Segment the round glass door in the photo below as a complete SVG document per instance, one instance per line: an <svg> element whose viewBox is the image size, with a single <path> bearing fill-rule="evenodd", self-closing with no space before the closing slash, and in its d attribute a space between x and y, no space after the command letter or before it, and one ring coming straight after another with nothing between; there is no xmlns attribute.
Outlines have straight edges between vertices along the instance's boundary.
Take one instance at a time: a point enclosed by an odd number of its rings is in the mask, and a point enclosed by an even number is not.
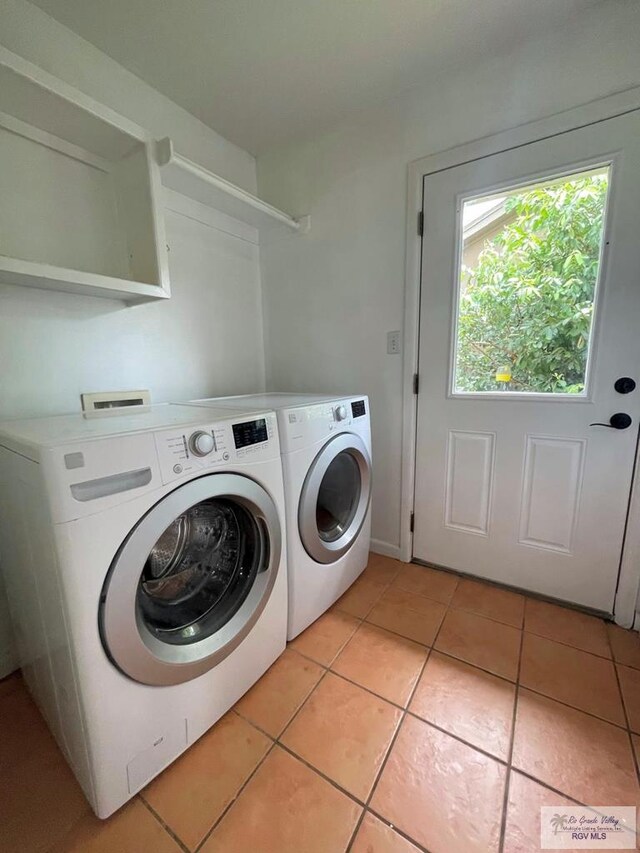
<svg viewBox="0 0 640 853"><path fill-rule="evenodd" d="M316 506L316 521L319 534L323 541L332 542L341 537L350 525L357 510L362 486L360 468L353 454L347 450L342 450L330 463L321 481Z"/></svg>
<svg viewBox="0 0 640 853"><path fill-rule="evenodd" d="M306 551L319 563L332 563L346 553L352 545L361 529L369 506L371 465L367 448L357 435L344 433L337 436L325 445L311 465L303 487L299 507L298 518L300 535Z"/></svg>
<svg viewBox="0 0 640 853"><path fill-rule="evenodd" d="M200 675L229 655L251 630L264 609L276 579L280 558L282 536L277 510L268 492L252 479L236 474L213 474L191 481L167 495L140 520L118 551L104 583L99 616L100 631L105 650L117 667L135 680L149 684L176 684Z"/></svg>
<svg viewBox="0 0 640 853"><path fill-rule="evenodd" d="M263 546L263 534L253 516L240 504L225 498L212 498L194 505L171 522L151 549L138 583L137 604L143 623L157 637L168 643L189 644L198 641L220 629L232 618L249 594L257 573Z"/></svg>

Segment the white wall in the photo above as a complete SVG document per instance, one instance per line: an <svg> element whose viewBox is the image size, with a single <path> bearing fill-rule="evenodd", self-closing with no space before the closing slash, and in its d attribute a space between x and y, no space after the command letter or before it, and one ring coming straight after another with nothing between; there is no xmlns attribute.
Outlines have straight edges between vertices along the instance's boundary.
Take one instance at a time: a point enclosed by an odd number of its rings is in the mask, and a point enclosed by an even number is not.
<svg viewBox="0 0 640 853"><path fill-rule="evenodd" d="M130 307L115 301L0 285L0 419L79 410L79 394L84 391L136 388L150 388L153 402L220 394L258 391L264 387L264 358L258 250L252 230L167 193L171 207L188 212L187 216L169 210L166 221L172 289L172 299ZM255 162L250 155L225 140L85 42L22 0L0 0L0 43L102 101L160 137L168 135L175 139L178 150L248 189L255 190ZM6 600L0 583L0 677L10 671L13 664Z"/></svg>
<svg viewBox="0 0 640 853"><path fill-rule="evenodd" d="M515 53L492 57L482 64L451 77L430 81L384 108L354 117L321 137L258 157L258 186L262 197L296 214L311 213L312 229L308 236L261 250L268 388L369 393L372 404L374 467L373 538L393 549L399 545L401 454L402 358L386 354L386 331L402 328L407 164L414 159L640 84L640 5L632 0L613 0L575 19L569 27L527 45Z"/></svg>

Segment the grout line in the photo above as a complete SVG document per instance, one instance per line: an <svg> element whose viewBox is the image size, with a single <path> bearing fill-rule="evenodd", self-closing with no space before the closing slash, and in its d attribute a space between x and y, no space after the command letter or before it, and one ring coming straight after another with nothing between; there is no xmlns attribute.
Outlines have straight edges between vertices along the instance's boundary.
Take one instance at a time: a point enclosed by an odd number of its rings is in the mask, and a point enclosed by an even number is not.
<svg viewBox="0 0 640 853"><path fill-rule="evenodd" d="M593 807L565 793L534 776L530 773L520 768L512 767L511 769L511 773L516 773L539 785L554 794L591 810Z"/></svg>
<svg viewBox="0 0 640 853"><path fill-rule="evenodd" d="M428 661L430 657L437 638L444 623L444 616L433 639L433 645L427 648L427 655L414 684L406 703L406 707L402 709L402 714L388 748L383 761L371 787L370 792L365 804L365 808L355 829L347 848L346 853L351 851L366 812L370 810L370 804L374 796L389 759L394 748L408 713L408 709L413 699L424 673ZM414 843L413 839L401 832L401 835ZM425 848L419 848L425 852Z"/></svg>
<svg viewBox="0 0 640 853"><path fill-rule="evenodd" d="M219 825L237 801L246 787L253 778L269 756L274 750L277 744L274 740L269 748L253 770L238 790L235 795L227 805L219 816L214 822L201 841L194 849L194 853L198 853L202 848Z"/></svg>
<svg viewBox="0 0 640 853"><path fill-rule="evenodd" d="M435 643L437 638L437 633L432 646L428 646L413 639L390 629L370 623L365 620L361 620L367 624L368 624L406 640L430 649L438 654L448 658L479 670L495 678L498 678L506 683L517 687L520 681L515 681L479 665L479 664L471 662L463 658L458 657L448 652L442 650L435 647ZM629 725L625 722L624 724L618 723L580 707L571 704L563 700L535 688L533 688L525 684L520 684L521 687L535 694L551 700L571 709L587 715L600 721L621 729L626 730L630 729ZM336 657L328 667L333 672L348 681L372 693L382 699L383 699L396 707L403 709L400 705L368 688L364 687L360 684L345 676L333 669L333 665L335 662L338 655ZM597 655L591 652L587 652L574 646L570 646L566 644L562 643L560 644L567 647L593 656L601 660L607 661L615 665L614 661L603 656ZM525 629L514 629L520 631L521 635L521 647L524 641ZM425 722L429 722L413 712L409 711L410 714L417 717ZM472 744L468 744L482 752L482 749ZM453 734L445 729L444 729L440 729L448 734ZM430 723L432 725L436 728L440 728L436 724ZM310 657L309 659L316 663L320 663L311 658ZM464 743L467 743L461 738L457 738ZM550 638L542 637L542 639L548 639ZM516 677L519 679L519 673ZM497 620L489 620L493 622ZM498 623L502 625L506 623ZM322 663L318 665L324 666ZM514 626L506 626L509 627L516 627ZM520 666L520 659L519 661L519 668Z"/></svg>
<svg viewBox="0 0 640 853"><path fill-rule="evenodd" d="M371 814L386 826L393 830L396 834L400 836L410 843L414 847L422 853L431 853L431 851L429 850L409 835L402 829L398 827L387 818L383 816L369 806L363 811L363 819L365 814ZM348 847L345 853L349 853Z"/></svg>
<svg viewBox="0 0 640 853"><path fill-rule="evenodd" d="M168 825L140 793L139 792L138 798L155 819L163 828L167 833L178 845L184 853L190 853L189 849L170 826Z"/></svg>
<svg viewBox="0 0 640 853"><path fill-rule="evenodd" d="M308 700L331 670L327 667L293 648L292 650L321 667L324 671L318 680L305 696L294 713L285 725L281 733L275 738L239 712L234 707L230 710L272 741L271 746L239 789L233 799L227 805L196 848L195 853L201 849L236 802L246 787L270 754L279 747L323 778L335 788L362 807L363 803L313 766L309 764L279 740L302 710ZM333 659L334 660L353 637L364 621L364 617L357 617L347 613L351 617L357 619L359 623L357 627Z"/></svg>
<svg viewBox="0 0 640 853"><path fill-rule="evenodd" d="M284 745L280 743L280 738L300 712L309 698L323 680L329 671L328 669L323 667L323 672L318 680L304 697L289 720L286 723L279 735L275 737L262 729L251 720L243 715L235 709L235 706L230 710L262 734L269 738L272 742L268 750L239 789L234 797L227 805L206 834L202 841L196 848L195 853L200 850L239 798L241 794L267 758L274 750L278 746L284 749Z"/></svg>
<svg viewBox="0 0 640 853"><path fill-rule="evenodd" d="M524 598L539 601L609 622L613 621L607 611L604 611L545 595L541 593L480 576L469 572L465 572L437 564L427 562L413 557L410 564L416 565L454 576L461 580L467 580L523 596Z"/></svg>
<svg viewBox="0 0 640 853"><path fill-rule="evenodd" d="M637 754L633 742L632 731L626 703L621 684L620 676L618 668L620 664L614 660L613 665L624 714L629 744L631 749L632 758L636 774L636 779L640 785L640 767ZM611 653L613 654L613 649L609 633L607 630L607 639Z"/></svg>
<svg viewBox="0 0 640 853"><path fill-rule="evenodd" d="M515 737L515 725L520 688L531 690L520 684L520 677L525 627L520 629L520 644L516 682L482 668L435 648L435 644L442 628L449 609L463 610L423 596L431 601L443 605L446 609L431 646L427 646L401 634L367 621L369 615L396 579L397 575L386 584L375 601L364 616L355 616L336 607L337 611L355 619L358 623L354 630L336 653L328 665L320 662L294 648L292 650L323 669L322 675L303 699L279 735L275 738L252 721L233 708L232 711L272 741L270 747L210 829L196 849L199 851L239 798L241 794L270 754L279 747L329 783L333 787L361 807L362 811L354 829L347 848L347 853L351 850L366 814L370 813L383 823L424 853L430 852L403 831L391 824L389 820L372 809L370 804L374 795L403 725L408 715L454 739L506 767L506 775L500 837L500 851L503 847L507 816L509 783L512 772L517 772L557 795L583 805L579 801L556 789L526 772L513 767L512 762ZM365 802L360 800L288 747L280 740L329 672L367 692L401 711L401 715L383 761L371 787L369 794ZM432 651L480 670L515 686L516 692L512 721L512 725L508 758L506 762L437 725L420 717L408 709L421 680ZM404 707L382 696L333 670L335 662L363 624L373 625L405 640L416 643L426 649L427 655ZM595 715L534 690L531 692L613 725L617 725ZM188 851L177 836L172 832L141 796L145 805L183 849ZM637 774L638 766L631 740L631 732L623 699L626 726ZM516 627L485 616L492 621L511 627ZM622 696L617 669L614 662L620 695ZM615 660L599 655L594 655L602 659Z"/></svg>
<svg viewBox="0 0 640 853"><path fill-rule="evenodd" d="M319 769L302 756L297 753L290 747L284 743L279 741L276 745L292 757L297 760L323 779L362 808L365 806L365 802L342 786L336 781L330 777L323 771Z"/></svg>
<svg viewBox="0 0 640 853"><path fill-rule="evenodd" d="M511 728L510 741L507 759L507 766L500 828L499 843L499 849L500 853L503 851L507 823L508 809L508 802L514 745L519 692L520 688L520 680L524 639L524 630L521 631L520 643L516 676L516 683Z"/></svg>
<svg viewBox="0 0 640 853"><path fill-rule="evenodd" d="M423 846L409 835L380 814L371 807L366 807L361 817L360 824L362 823L366 814L370 814L386 826L392 829L394 833L400 836L408 842L421 853L432 853L427 848ZM346 849L345 853L350 853L350 848ZM355 835L354 837L352 844L355 839ZM368 851L372 849L369 847Z"/></svg>
<svg viewBox="0 0 640 853"><path fill-rule="evenodd" d="M406 703L406 708L402 709L402 713L390 742L379 770L375 777L370 789L369 794L364 804L365 807L355 828L350 841L346 849L346 853L350 853L363 820L365 814L369 807L391 754L393 750L406 717L408 707L412 700L425 668L431 653L431 648L428 648L426 657L421 667L418 675Z"/></svg>

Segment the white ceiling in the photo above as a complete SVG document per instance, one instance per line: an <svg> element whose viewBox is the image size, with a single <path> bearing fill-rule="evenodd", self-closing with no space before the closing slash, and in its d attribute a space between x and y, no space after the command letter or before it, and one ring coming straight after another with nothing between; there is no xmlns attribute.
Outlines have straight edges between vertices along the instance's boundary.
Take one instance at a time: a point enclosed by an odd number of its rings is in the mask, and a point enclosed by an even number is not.
<svg viewBox="0 0 640 853"><path fill-rule="evenodd" d="M205 122L209 126L255 155L278 144L321 132L352 111L370 107L424 81L433 84L437 77L497 52L510 50L521 42L553 28L607 0L32 0L35 4Z"/></svg>

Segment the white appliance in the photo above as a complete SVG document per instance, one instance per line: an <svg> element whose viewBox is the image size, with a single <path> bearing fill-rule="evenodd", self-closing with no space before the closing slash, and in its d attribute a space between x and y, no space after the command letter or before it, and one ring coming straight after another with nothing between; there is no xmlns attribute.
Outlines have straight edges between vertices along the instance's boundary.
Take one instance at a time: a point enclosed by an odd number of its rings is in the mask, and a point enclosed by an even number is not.
<svg viewBox="0 0 640 853"><path fill-rule="evenodd" d="M105 819L196 740L261 676L285 648L287 615L286 550L284 531L284 496L276 416L273 412L251 413L166 405L126 414L77 415L0 423L0 553L24 674L32 692L97 815Z"/></svg>
<svg viewBox="0 0 640 853"><path fill-rule="evenodd" d="M362 395L342 398L310 394L268 393L191 401L191 405L242 408L248 411L263 407L273 409L277 412L285 488L289 593L288 639L292 639L328 609L356 579L367 565L370 544L371 442L368 398Z"/></svg>

